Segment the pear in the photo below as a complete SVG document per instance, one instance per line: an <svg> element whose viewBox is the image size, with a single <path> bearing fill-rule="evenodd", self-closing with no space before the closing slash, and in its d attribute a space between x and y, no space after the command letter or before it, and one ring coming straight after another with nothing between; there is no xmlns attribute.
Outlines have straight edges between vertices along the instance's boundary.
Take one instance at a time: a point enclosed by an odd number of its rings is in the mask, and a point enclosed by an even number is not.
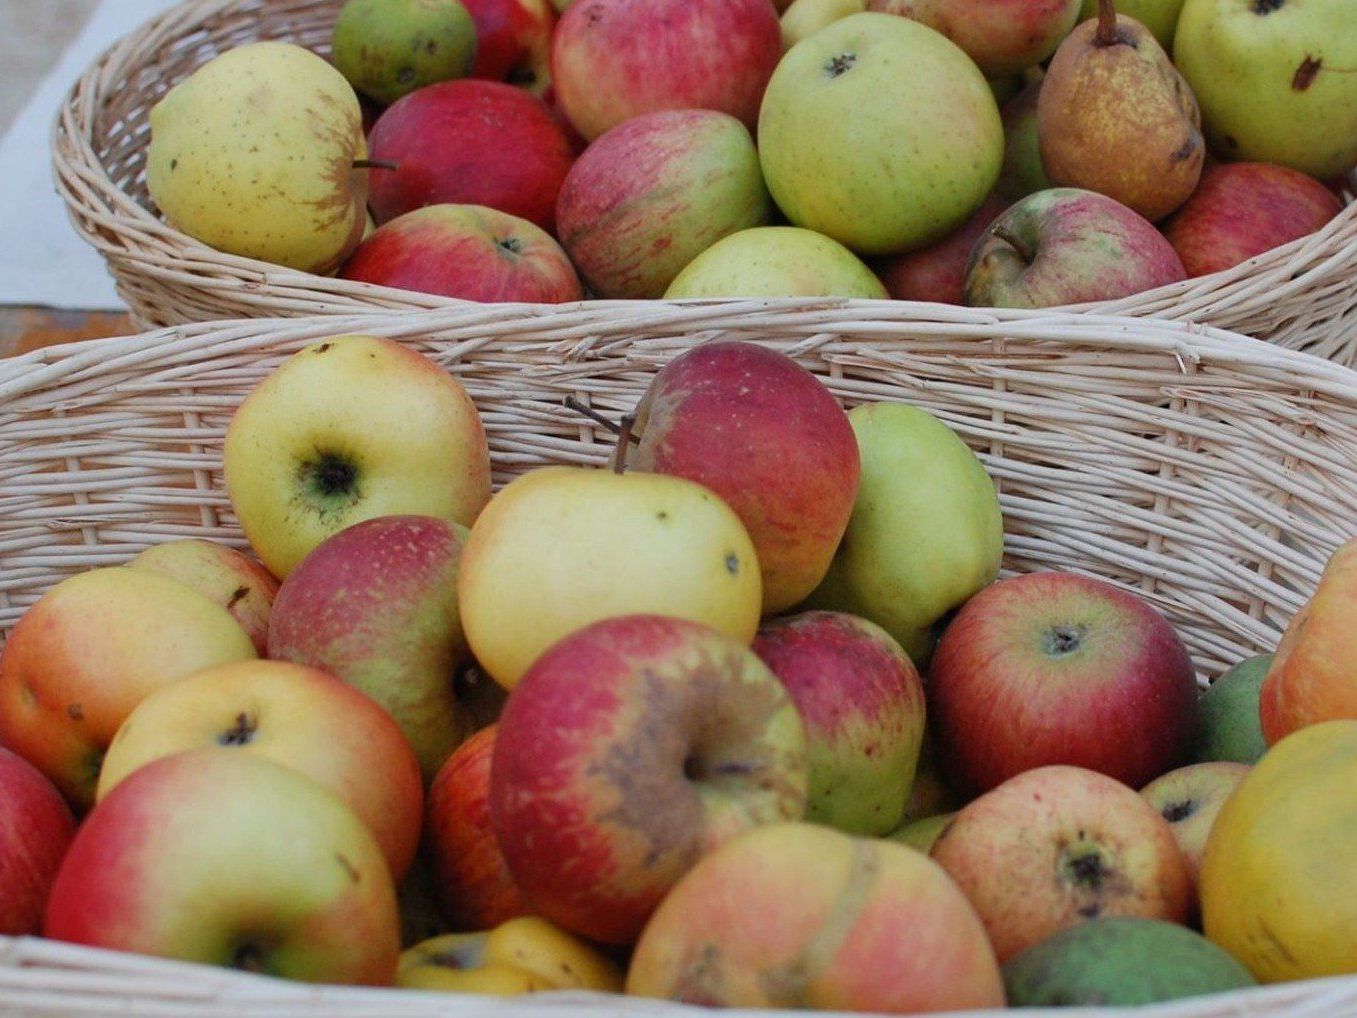
<svg viewBox="0 0 1357 1018"><path fill-rule="evenodd" d="M1042 162L1052 185L1098 191L1154 221L1171 213L1191 195L1200 177L1205 150L1197 104L1189 87L1147 27L1115 11L1112 0L1100 0L1099 18L1079 25L1057 50L1044 79L1038 99L1038 140Z"/></svg>
<svg viewBox="0 0 1357 1018"><path fill-rule="evenodd" d="M1175 61L1199 100L1207 136L1214 152L1226 159L1277 163L1325 180L1347 174L1357 163L1357 6L1352 0L1187 0L1180 16L1174 42Z"/></svg>
<svg viewBox="0 0 1357 1018"><path fill-rule="evenodd" d="M220 251L321 274L333 271L360 241L366 222L367 170L355 164L367 157L358 98L344 77L322 58L296 45L269 41L236 47L208 62L171 90L150 112L151 137L147 157L147 184L150 196L173 227Z"/></svg>

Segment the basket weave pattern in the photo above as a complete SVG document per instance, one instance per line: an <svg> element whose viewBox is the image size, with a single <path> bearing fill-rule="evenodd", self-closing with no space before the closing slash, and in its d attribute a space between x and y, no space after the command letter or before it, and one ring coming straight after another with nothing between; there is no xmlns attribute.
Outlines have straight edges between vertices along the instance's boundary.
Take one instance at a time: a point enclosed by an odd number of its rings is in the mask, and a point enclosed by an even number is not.
<svg viewBox="0 0 1357 1018"><path fill-rule="evenodd" d="M436 359L466 385L485 420L497 484L541 463L604 463L613 438L562 405L569 394L612 416L633 408L658 366L699 339L738 338L766 343L795 357L849 405L872 400L908 400L945 420L979 453L999 488L1005 520L1007 571L1059 568L1090 572L1136 590L1168 615L1188 644L1202 680L1212 678L1244 656L1272 649L1293 612L1307 598L1330 552L1357 530L1357 374L1331 363L1217 331L1135 319L1031 312L983 313L888 304L870 321L855 302L778 301L701 305L603 303L567 309L469 305L416 313L223 322L43 350L0 365L0 641L25 608L60 579L93 566L120 564L150 544L181 536L209 537L244 546L222 486L220 451L229 417L248 391L291 352L322 338L355 331L392 337ZM695 1014L660 1002L570 997L510 1002L282 984L235 973L28 939L0 940L0 1013L225 1016L399 1016ZM1357 977L1183 1001L1158 1013L1176 1018L1276 1014L1331 1014L1357 1009ZM1099 1012L1060 1010L1062 1018Z"/></svg>
<svg viewBox="0 0 1357 1018"><path fill-rule="evenodd" d="M190 0L138 30L107 51L72 88L53 130L55 180L78 232L103 255L139 328L220 319L439 307L458 303L445 298L319 276L217 252L166 226L155 214L144 185L149 110L166 91L212 57L234 46L263 39L283 39L326 53L339 0ZM1214 325L1350 364L1357 361L1357 205L1352 202L1357 177L1349 181L1346 210L1322 230L1227 271L1088 307L1101 313L1163 317Z"/></svg>

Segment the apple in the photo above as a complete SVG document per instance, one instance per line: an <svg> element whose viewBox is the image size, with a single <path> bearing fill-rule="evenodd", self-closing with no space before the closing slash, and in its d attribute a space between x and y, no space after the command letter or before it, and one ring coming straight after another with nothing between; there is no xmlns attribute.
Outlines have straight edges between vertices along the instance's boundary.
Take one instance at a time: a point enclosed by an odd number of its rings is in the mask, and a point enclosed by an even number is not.
<svg viewBox="0 0 1357 1018"><path fill-rule="evenodd" d="M325 672L279 661L255 660L210 667L162 687L142 701L123 722L107 750L95 795L101 801L133 772L159 758L195 748L221 746L268 758L307 775L342 799L368 825L382 850L394 880L398 883L409 869L419 842L424 791L416 758L394 721L375 702Z"/></svg>
<svg viewBox="0 0 1357 1018"><path fill-rule="evenodd" d="M762 578L762 614L776 614L802 601L823 578L848 523L858 486L859 453L847 415L825 384L786 355L754 343L731 341L702 344L676 357L655 374L635 413L635 433L641 437L631 462L634 469L687 478L714 492L736 512L751 538Z"/></svg>
<svg viewBox="0 0 1357 1018"><path fill-rule="evenodd" d="M433 361L395 341L351 334L313 343L293 355L260 383L235 412L226 431L223 464L227 493L245 536L271 573L284 579L309 551L330 535L363 520L394 514L421 514L468 526L490 498L489 448L477 410L461 384Z"/></svg>
<svg viewBox="0 0 1357 1018"><path fill-rule="evenodd" d="M1141 793L1160 813L1168 823L1183 854L1195 898L1198 878L1209 832L1222 806L1251 769L1250 765L1231 762L1218 761L1186 765L1162 775L1141 789Z"/></svg>
<svg viewBox="0 0 1357 1018"><path fill-rule="evenodd" d="M594 0L573 5L560 19L552 41L551 72L562 108L575 128L590 142L627 119L658 110L700 108L726 112L754 128L766 85L782 53L778 15L767 0Z"/></svg>
<svg viewBox="0 0 1357 1018"><path fill-rule="evenodd" d="M1357 655L1353 654L1354 631L1350 623L1352 603L1357 596L1357 539L1352 539L1334 551L1326 563L1313 594L1289 622L1259 690L1259 711L1262 733L1269 747L1296 730L1324 721L1343 718L1357 718Z"/></svg>
<svg viewBox="0 0 1357 1018"><path fill-rule="evenodd" d="M876 624L842 613L812 611L765 622L752 647L787 689L802 718L806 736L810 784L806 819L852 834L883 836L899 825L919 757L924 721L924 690L917 671L901 646Z"/></svg>
<svg viewBox="0 0 1357 1018"><path fill-rule="evenodd" d="M699 857L756 825L803 817L808 787L804 731L796 708L778 680L744 643L702 624L662 615L623 615L605 619L563 638L538 658L511 693L497 728L491 768L490 805L493 830L512 874L534 911L574 932L605 943L631 944L662 897Z"/></svg>
<svg viewBox="0 0 1357 1018"><path fill-rule="evenodd" d="M388 221L360 244L338 273L341 278L479 302L563 303L583 299L582 287L568 256L553 237L529 221L484 206L441 204L420 208Z"/></svg>
<svg viewBox="0 0 1357 1018"><path fill-rule="evenodd" d="M321 669L341 679L378 703L395 721L413 749L426 780L431 780L448 756L469 733L469 718L456 697L454 671L468 650L457 609L458 570L465 544L465 530L436 518L398 515L371 519L342 530L316 547L282 584L275 604L268 649L269 657Z"/></svg>
<svg viewBox="0 0 1357 1018"><path fill-rule="evenodd" d="M1009 203L992 193L968 221L942 239L924 248L888 259L878 264L875 269L893 299L963 305L967 263L973 246L990 224L1007 209Z"/></svg>
<svg viewBox="0 0 1357 1018"><path fill-rule="evenodd" d="M798 43L831 23L851 14L864 12L867 8L867 0L795 0L782 11L780 24L784 50L789 50Z"/></svg>
<svg viewBox="0 0 1357 1018"><path fill-rule="evenodd" d="M92 811L81 826L59 870L47 906L43 935L51 939L172 959L219 965L309 982L385 985L393 981L400 945L395 893L382 851L363 821L332 793L301 773L258 755L210 747L163 757L130 775Z"/></svg>
<svg viewBox="0 0 1357 1018"><path fill-rule="evenodd" d="M1186 279L1186 270L1168 240L1148 221L1129 208L1099 193L1075 188L1050 188L1020 200L990 225L971 253L967 271L966 303L973 306L1033 308L1115 299Z"/></svg>
<svg viewBox="0 0 1357 1018"><path fill-rule="evenodd" d="M0 746L0 936L36 935L40 930L44 908L56 873L74 835L76 823L67 804L55 786L36 768L14 752Z"/></svg>
<svg viewBox="0 0 1357 1018"><path fill-rule="evenodd" d="M1194 193L1164 227L1164 232L1183 262L1188 275L1194 277L1228 269L1266 251L1316 232L1342 211L1343 203L1326 185L1294 169L1263 163L1218 163L1206 168Z"/></svg>
<svg viewBox="0 0 1357 1018"><path fill-rule="evenodd" d="M1005 153L996 192L1009 203L1052 187L1040 155L1037 109L1043 78L1039 74L1026 83L1020 92L1001 107L1001 119L1005 134Z"/></svg>
<svg viewBox="0 0 1357 1018"><path fill-rule="evenodd" d="M479 47L476 26L464 3L454 0L344 0L334 24L331 49L332 62L360 95L386 106L409 93L434 82L463 77L470 72Z"/></svg>
<svg viewBox="0 0 1357 1018"><path fill-rule="evenodd" d="M558 236L595 296L606 298L659 298L684 266L722 237L767 221L772 210L752 137L741 122L724 112L697 110L665 110L638 116L608 131L587 148L568 173L557 200Z"/></svg>
<svg viewBox="0 0 1357 1018"><path fill-rule="evenodd" d="M954 817L956 811L922 817L922 818L905 823L887 835L889 839L909 846L926 854L930 852L933 845Z"/></svg>
<svg viewBox="0 0 1357 1018"><path fill-rule="evenodd" d="M441 910L454 930L484 930L531 911L509 872L491 827L489 798L490 772L496 729L493 725L475 733L458 747L441 767L430 788L426 804L425 836Z"/></svg>
<svg viewBox="0 0 1357 1018"><path fill-rule="evenodd" d="M257 652L261 655L265 652L269 615L279 581L253 558L226 545L202 539L179 539L148 547L127 563L129 567L150 569L175 579L223 606L251 638Z"/></svg>
<svg viewBox="0 0 1357 1018"><path fill-rule="evenodd" d="M397 167L373 170L369 203L378 226L425 205L462 204L487 206L531 222L547 232L554 231L556 197L575 156L569 140L541 99L505 83L465 78L431 85L394 102L377 120L369 135L371 158Z"/></svg>
<svg viewBox="0 0 1357 1018"><path fill-rule="evenodd" d="M946 424L919 408L903 403L884 401L859 405L848 413L862 460L860 485L847 530L822 584L810 596L808 606L860 615L885 629L922 668L933 647L935 624L998 576L1003 553L1003 520L995 486L981 461Z"/></svg>
<svg viewBox="0 0 1357 1018"><path fill-rule="evenodd" d="M252 640L223 607L174 579L149 569L105 567L68 577L46 592L17 622L0 654L0 741L41 770L79 812L92 805L104 752L125 718L151 691L205 667L257 657Z"/></svg>
<svg viewBox="0 0 1357 1018"><path fill-rule="evenodd" d="M1194 762L1227 761L1253 764L1266 752L1267 744L1262 732L1259 704L1261 687L1275 655L1269 653L1254 656L1239 662L1214 680L1202 694L1199 701L1200 724L1192 755Z"/></svg>
<svg viewBox="0 0 1357 1018"><path fill-rule="evenodd" d="M705 623L747 645L757 629L762 601L760 573L752 541L736 513L712 491L686 478L644 473L622 473L581 466L547 466L525 472L498 492L473 526L463 553L457 585L458 607L469 645L479 664L500 684L511 690L538 657L561 638L596 621L621 614L654 613Z"/></svg>
<svg viewBox="0 0 1357 1018"><path fill-rule="evenodd" d="M1197 690L1193 666L1183 643L1167 620L1144 600L1104 581L1073 573L1041 572L999 580L967 601L942 634L932 660L928 692L930 716L948 776L964 791L983 792L1023 771L1049 764L1069 764L1097 771L1137 788L1187 760L1198 724Z"/></svg>
<svg viewBox="0 0 1357 1018"><path fill-rule="evenodd" d="M624 979L618 966L597 949L537 916L514 917L479 932L445 934L415 945L401 954L396 979L397 985L409 989L508 996L550 990L586 990L619 993Z"/></svg>
<svg viewBox="0 0 1357 1018"><path fill-rule="evenodd" d="M701 860L665 899L645 929L632 957L625 988L629 994L670 999L704 1007L815 1009L843 1012L902 1013L1003 1007L1004 993L995 956L974 910L940 868L919 852L884 841L855 838L815 824L782 823L765 826L734 840Z"/></svg>
<svg viewBox="0 0 1357 1018"><path fill-rule="evenodd" d="M540 96L550 84L550 46L557 15L549 0L461 0L473 19L476 37L476 52L470 76L507 82Z"/></svg>
<svg viewBox="0 0 1357 1018"><path fill-rule="evenodd" d="M675 278L664 295L666 299L760 297L827 297L881 299L889 297L884 285L865 263L839 242L811 230L785 226L765 226L742 230L721 239L698 255Z"/></svg>
<svg viewBox="0 0 1357 1018"><path fill-rule="evenodd" d="M1003 131L994 95L976 65L948 39L913 20L877 13L863 13L836 20L787 52L770 81L759 116L758 141L765 178L774 200L792 224L824 233L861 255L889 255L931 244L961 226L980 206L997 181L1003 154Z"/></svg>
<svg viewBox="0 0 1357 1018"><path fill-rule="evenodd" d="M1175 31L1184 0L1115 0L1115 9L1118 13L1130 16L1148 28L1165 51L1171 53ZM1097 16L1098 0L1082 0L1079 21L1084 21Z"/></svg>
<svg viewBox="0 0 1357 1018"><path fill-rule="evenodd" d="M1192 897L1188 870L1168 823L1143 796L1112 778L1084 768L1056 765L1024 771L962 808L934 843L930 855L946 870L979 913L1001 964L1030 946L1082 921L1107 916L1133 916L1177 922L1186 921Z"/></svg>
<svg viewBox="0 0 1357 1018"><path fill-rule="evenodd" d="M939 32L954 42L972 58L986 76L992 78L1016 74L1041 63L1051 56L1079 19L1081 0L869 0L868 10L898 15L918 21Z"/></svg>

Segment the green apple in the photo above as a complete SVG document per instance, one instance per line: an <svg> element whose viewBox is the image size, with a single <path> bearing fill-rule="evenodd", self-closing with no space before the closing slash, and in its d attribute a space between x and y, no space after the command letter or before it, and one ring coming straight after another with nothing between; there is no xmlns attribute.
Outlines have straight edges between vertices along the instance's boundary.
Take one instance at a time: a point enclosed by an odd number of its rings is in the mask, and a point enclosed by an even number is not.
<svg viewBox="0 0 1357 1018"><path fill-rule="evenodd" d="M678 274L665 293L665 299L689 298L830 296L886 299L888 294L883 283L854 253L838 242L811 230L783 226L751 228L729 235L699 254Z"/></svg>
<svg viewBox="0 0 1357 1018"><path fill-rule="evenodd" d="M335 23L332 40L333 63L358 91L384 106L419 88L441 81L465 77L470 73L476 53L476 26L461 0L346 0Z"/></svg>
<svg viewBox="0 0 1357 1018"><path fill-rule="evenodd" d="M933 845L956 814L956 811L938 814L907 822L886 836L891 840L907 845L921 852L928 853Z"/></svg>
<svg viewBox="0 0 1357 1018"><path fill-rule="evenodd" d="M867 0L794 0L781 14L781 27L784 51L788 49L835 21L852 14L865 12Z"/></svg>
<svg viewBox="0 0 1357 1018"><path fill-rule="evenodd" d="M1259 711L1260 688L1275 656L1270 653L1245 659L1217 678L1200 698L1201 720L1193 751L1194 761L1231 761L1248 764L1256 763L1268 749L1263 735Z"/></svg>
<svg viewBox="0 0 1357 1018"><path fill-rule="evenodd" d="M1133 18L1148 28L1165 50L1171 53L1176 26L1185 0L1114 0L1114 6L1117 12ZM1096 17L1098 13L1098 0L1083 0L1079 18L1080 22Z"/></svg>
<svg viewBox="0 0 1357 1018"><path fill-rule="evenodd" d="M460 382L431 360L394 341L367 336L339 336L305 347L270 374L237 409L227 430L223 455L226 489L243 531L257 555L274 575L284 580L301 559L326 538L362 520L397 514L427 515L468 527L490 496L489 450L478 412Z"/></svg>
<svg viewBox="0 0 1357 1018"><path fill-rule="evenodd" d="M863 255L891 254L931 243L963 224L981 204L997 180L1003 153L1003 131L995 98L979 69L961 49L941 34L908 18L868 12L839 19L787 51L768 84L759 116L758 141L765 177L775 201L793 224L822 232Z"/></svg>
<svg viewBox="0 0 1357 1018"><path fill-rule="evenodd" d="M1223 158L1281 164L1323 180L1341 176L1357 166L1357 32L1351 0L1187 0L1183 7L1174 39L1174 60L1198 100L1207 137L1213 150Z"/></svg>
<svg viewBox="0 0 1357 1018"><path fill-rule="evenodd" d="M359 243L365 226L368 171L353 164L367 157L359 99L341 73L321 57L299 46L268 40L236 47L212 59L175 87L151 109L146 175L149 195L173 227L220 251L321 274L334 270Z"/></svg>
<svg viewBox="0 0 1357 1018"><path fill-rule="evenodd" d="M926 660L934 642L933 626L948 612L997 578L1003 551L1003 521L995 487L978 458L948 426L924 411L903 403L881 402L855 407L848 415L858 440L862 464L859 491L845 536L823 583L809 598L813 606L854 613L879 624L899 642L917 664Z"/></svg>

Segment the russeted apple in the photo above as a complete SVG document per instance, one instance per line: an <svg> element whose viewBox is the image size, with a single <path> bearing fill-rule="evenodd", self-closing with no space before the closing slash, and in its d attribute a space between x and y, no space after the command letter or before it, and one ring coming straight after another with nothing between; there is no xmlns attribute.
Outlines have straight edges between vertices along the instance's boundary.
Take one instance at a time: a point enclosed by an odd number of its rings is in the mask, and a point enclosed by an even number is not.
<svg viewBox="0 0 1357 1018"><path fill-rule="evenodd" d="M168 683L206 667L257 658L251 638L223 606L174 579L148 568L104 567L73 576L52 587L19 620L0 654L0 741L39 768L80 812L92 804L105 750L126 717L149 694Z"/></svg>
<svg viewBox="0 0 1357 1018"><path fill-rule="evenodd" d="M316 342L294 354L260 383L234 413L226 433L222 465L229 499L247 539L268 570L282 580L321 541L346 527L370 518L396 514L428 515L468 527L490 496L489 451L478 412L461 383L433 361L393 340L351 334Z"/></svg>
<svg viewBox="0 0 1357 1018"><path fill-rule="evenodd" d="M467 651L457 607L458 574L466 530L430 516L399 515L374 518L344 529L318 545L285 580L276 599L269 637L269 657L327 671L370 697L394 718L415 752L425 779L431 781L444 761L471 731L469 715L456 698L455 671Z"/></svg>
<svg viewBox="0 0 1357 1018"><path fill-rule="evenodd" d="M670 887L704 854L756 825L802 818L806 807L807 767L803 726L797 709L779 681L744 643L702 624L662 615L623 615L605 619L563 638L538 658L511 693L499 722L491 765L491 824L512 874L534 911L579 934L607 943L630 944Z"/></svg>
<svg viewBox="0 0 1357 1018"><path fill-rule="evenodd" d="M400 948L396 897L384 855L365 823L330 791L298 771L262 757L218 748L192 750L162 758L134 772L92 811L81 826L59 870L47 906L43 934L51 939L172 959L211 964L311 982L386 985L393 981Z"/></svg>
<svg viewBox="0 0 1357 1018"><path fill-rule="evenodd" d="M382 849L394 880L399 883L409 869L419 843L424 791L416 757L394 721L377 703L323 671L282 662L265 660L239 662L205 669L162 687L142 701L119 728L107 751L99 778L96 798L101 801L134 771L162 757L198 748L218 746L267 758L307 775L342 799L367 824Z"/></svg>
<svg viewBox="0 0 1357 1018"><path fill-rule="evenodd" d="M686 478L714 491L735 511L752 539L762 580L762 613L774 614L801 602L823 578L846 528L858 488L860 464L856 440L844 410L824 383L783 353L754 343L732 341L703 344L674 358L655 375L636 410L635 431L641 440L630 462L635 469Z"/></svg>

